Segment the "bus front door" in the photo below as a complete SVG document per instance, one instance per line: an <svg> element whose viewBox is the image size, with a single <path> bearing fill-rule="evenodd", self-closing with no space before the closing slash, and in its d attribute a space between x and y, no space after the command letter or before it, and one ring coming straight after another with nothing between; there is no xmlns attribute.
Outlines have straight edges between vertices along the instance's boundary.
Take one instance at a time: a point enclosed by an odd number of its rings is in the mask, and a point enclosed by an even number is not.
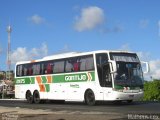
<svg viewBox="0 0 160 120"><path fill-rule="evenodd" d="M111 96L110 95L110 94L112 90L112 79L110 71L110 64L109 63L105 63L107 64L103 65L102 70L102 75L103 89L103 100L109 100Z"/></svg>
<svg viewBox="0 0 160 120"><path fill-rule="evenodd" d="M100 53L96 54L96 60L97 68L97 72L99 80L99 83L101 88L99 92L102 93L99 97L100 100L108 100L109 98L108 96L112 89L112 81L110 71L111 65L108 60L108 54L106 53Z"/></svg>

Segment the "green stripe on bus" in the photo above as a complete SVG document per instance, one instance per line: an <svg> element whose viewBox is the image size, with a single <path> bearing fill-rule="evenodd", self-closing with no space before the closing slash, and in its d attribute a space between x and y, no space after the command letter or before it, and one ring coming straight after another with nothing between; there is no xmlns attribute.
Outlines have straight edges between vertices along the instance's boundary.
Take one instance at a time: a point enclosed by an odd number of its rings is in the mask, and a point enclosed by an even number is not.
<svg viewBox="0 0 160 120"><path fill-rule="evenodd" d="M49 84L45 84L46 92L50 92L50 85Z"/></svg>
<svg viewBox="0 0 160 120"><path fill-rule="evenodd" d="M91 72L87 73L83 73L77 74L73 74L59 75L53 76L53 83L57 83L72 82L82 82L91 81L95 81L95 73L94 72Z"/></svg>
<svg viewBox="0 0 160 120"><path fill-rule="evenodd" d="M74 82L84 82L91 81L95 81L95 72L83 72L85 73L73 74L65 74L61 75L63 74L57 75L53 75L52 78L52 83L59 83ZM35 77L25 77L21 78L16 78L15 80L15 84L35 84ZM48 82L47 77L45 76L41 76L42 80L42 84L44 84Z"/></svg>
<svg viewBox="0 0 160 120"><path fill-rule="evenodd" d="M42 83L47 83L47 79L46 76L41 76L42 80Z"/></svg>
<svg viewBox="0 0 160 120"><path fill-rule="evenodd" d="M24 78L19 78L15 79L15 84L35 84L35 78L33 77L26 77Z"/></svg>
<svg viewBox="0 0 160 120"><path fill-rule="evenodd" d="M30 84L35 84L35 77L32 77L30 78L31 80Z"/></svg>

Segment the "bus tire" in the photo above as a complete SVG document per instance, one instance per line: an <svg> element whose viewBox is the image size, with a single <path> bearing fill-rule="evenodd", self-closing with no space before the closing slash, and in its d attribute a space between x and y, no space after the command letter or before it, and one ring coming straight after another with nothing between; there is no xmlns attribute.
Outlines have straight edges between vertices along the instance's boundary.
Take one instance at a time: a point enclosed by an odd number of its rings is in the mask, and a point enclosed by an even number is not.
<svg viewBox="0 0 160 120"><path fill-rule="evenodd" d="M94 92L90 89L88 89L85 93L85 102L86 104L91 106L95 105L96 101L95 102L95 97Z"/></svg>
<svg viewBox="0 0 160 120"><path fill-rule="evenodd" d="M35 104L39 104L41 102L39 93L36 89L36 91L34 91L33 98L33 100Z"/></svg>
<svg viewBox="0 0 160 120"><path fill-rule="evenodd" d="M26 94L26 99L28 103L32 104L33 102L33 97L30 91L27 91Z"/></svg>

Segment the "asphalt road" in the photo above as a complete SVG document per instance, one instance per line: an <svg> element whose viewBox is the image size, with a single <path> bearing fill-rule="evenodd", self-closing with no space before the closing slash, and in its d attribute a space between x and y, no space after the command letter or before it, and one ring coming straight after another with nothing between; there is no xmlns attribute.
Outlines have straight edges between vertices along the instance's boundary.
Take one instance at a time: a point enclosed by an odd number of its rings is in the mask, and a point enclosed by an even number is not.
<svg viewBox="0 0 160 120"><path fill-rule="evenodd" d="M135 102L128 104L129 103L114 104L110 102L100 103L98 105L94 106L88 106L82 103L71 102L63 103L65 104L52 103L48 102L44 104L29 104L25 102L27 101L5 100L0 100L0 111L2 107L5 110L0 112L1 113L1 117L0 118L4 119L5 114L12 114L10 113L18 114L18 120L29 120L34 119L41 120L45 119L46 120L52 120L53 118L57 120L75 120L73 119L80 120L106 120L110 119L114 120L119 119L123 120L126 119L142 119L149 120L151 119L160 120L160 103L158 102ZM23 111L24 109L28 111L28 115L25 111L25 114L20 112L21 113L16 113L17 109L17 107L19 111ZM42 110L42 112L38 112L38 110ZM48 111L48 114L47 112L43 112L44 111ZM6 109L8 110L6 112L5 109Z"/></svg>

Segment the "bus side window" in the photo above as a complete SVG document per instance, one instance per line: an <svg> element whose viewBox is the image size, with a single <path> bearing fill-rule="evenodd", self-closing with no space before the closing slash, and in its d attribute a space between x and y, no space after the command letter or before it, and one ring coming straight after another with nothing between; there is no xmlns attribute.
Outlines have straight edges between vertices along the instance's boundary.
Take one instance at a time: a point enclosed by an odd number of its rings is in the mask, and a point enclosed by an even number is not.
<svg viewBox="0 0 160 120"><path fill-rule="evenodd" d="M81 58L80 63L80 71L85 71L86 69L86 59L85 58Z"/></svg>
<svg viewBox="0 0 160 120"><path fill-rule="evenodd" d="M17 76L20 76L18 77L23 76L23 65L18 65L16 69L17 69L17 73L16 71Z"/></svg>
<svg viewBox="0 0 160 120"><path fill-rule="evenodd" d="M33 75L39 75L40 73L40 63L34 63L32 67L33 73Z"/></svg>
<svg viewBox="0 0 160 120"><path fill-rule="evenodd" d="M32 75L33 73L32 67L31 65L28 69L28 75Z"/></svg>
<svg viewBox="0 0 160 120"><path fill-rule="evenodd" d="M65 68L64 65L65 61L63 60L57 60L59 61L55 61L54 64L53 73L63 73L65 69L63 68Z"/></svg>
<svg viewBox="0 0 160 120"><path fill-rule="evenodd" d="M73 64L74 68L75 73L76 72L80 70L80 62L78 60Z"/></svg>
<svg viewBox="0 0 160 120"><path fill-rule="evenodd" d="M27 70L28 72L27 64L22 66L24 67L24 76L27 76Z"/></svg>
<svg viewBox="0 0 160 120"><path fill-rule="evenodd" d="M49 74L53 73L53 69L52 65L53 67L52 63L48 63L47 68L47 74Z"/></svg>
<svg viewBox="0 0 160 120"><path fill-rule="evenodd" d="M90 56L86 58L86 70L94 70L94 62L93 57Z"/></svg>
<svg viewBox="0 0 160 120"><path fill-rule="evenodd" d="M94 70L94 63L93 56L89 55L91 56L86 56L81 58L80 63L80 71L85 71Z"/></svg>
<svg viewBox="0 0 160 120"><path fill-rule="evenodd" d="M46 74L47 70L47 63L46 62L42 62L41 65L40 72L42 75Z"/></svg>
<svg viewBox="0 0 160 120"><path fill-rule="evenodd" d="M73 66L71 62L71 60L68 60L66 61L65 72L72 72L73 70Z"/></svg>

